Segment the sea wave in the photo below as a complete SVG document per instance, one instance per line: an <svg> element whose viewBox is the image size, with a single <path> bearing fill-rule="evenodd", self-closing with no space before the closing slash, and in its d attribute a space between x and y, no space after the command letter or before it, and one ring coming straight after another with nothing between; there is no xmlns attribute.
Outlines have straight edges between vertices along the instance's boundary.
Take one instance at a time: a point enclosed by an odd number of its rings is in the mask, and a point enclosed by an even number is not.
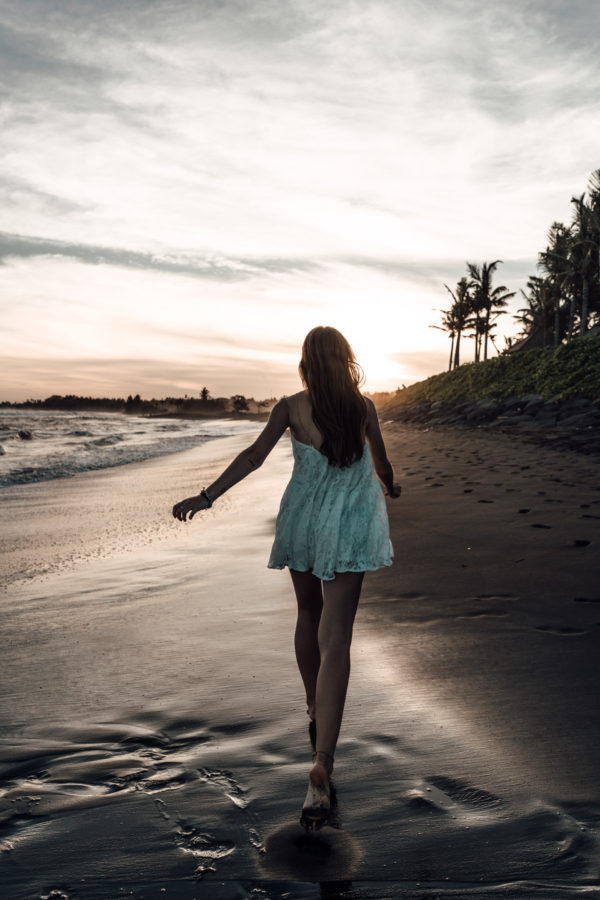
<svg viewBox="0 0 600 900"><path fill-rule="evenodd" d="M192 448L208 441L248 431L255 431L259 426L256 422L223 419L207 420L174 420L109 413L84 416L74 412L61 413L37 410L0 410L0 431L3 443L0 452L0 488L73 476L87 471L114 467ZM25 440L22 436L25 432L30 436Z"/></svg>

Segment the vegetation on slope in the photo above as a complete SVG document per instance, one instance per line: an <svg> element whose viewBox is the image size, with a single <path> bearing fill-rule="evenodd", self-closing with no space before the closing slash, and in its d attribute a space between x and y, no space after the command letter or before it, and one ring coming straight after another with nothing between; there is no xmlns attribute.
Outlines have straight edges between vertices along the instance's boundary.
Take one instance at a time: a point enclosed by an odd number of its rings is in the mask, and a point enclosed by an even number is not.
<svg viewBox="0 0 600 900"><path fill-rule="evenodd" d="M594 400L600 400L600 336L590 336L558 346L538 348L500 356L476 363L464 364L455 370L436 375L398 391L387 407L387 412L398 406L422 402L472 400L477 399L502 399L514 396L521 397L531 394L538 394L545 398L567 399L573 397L584 397Z"/></svg>

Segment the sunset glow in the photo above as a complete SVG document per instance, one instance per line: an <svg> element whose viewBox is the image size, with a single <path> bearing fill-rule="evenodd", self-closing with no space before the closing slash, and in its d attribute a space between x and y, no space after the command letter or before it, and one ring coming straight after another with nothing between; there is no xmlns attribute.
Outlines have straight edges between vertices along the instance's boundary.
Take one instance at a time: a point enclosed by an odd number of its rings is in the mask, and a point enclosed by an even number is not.
<svg viewBox="0 0 600 900"><path fill-rule="evenodd" d="M455 284L469 262L502 258L497 280L517 292L510 311L523 305L519 298L552 221L569 218L569 197L582 191L597 159L600 74L595 36L600 12L590 1L562 11L540 1L504 3L501 12L467 0L444 0L431 18L418 0L320 4L305 0L262 0L253 4L169 2L127 4L32 0L25 19L18 3L3 4L4 61L11 91L1 110L4 148L0 234L3 381L0 399L16 400L56 393L179 395L207 387L216 395L276 396L298 389L297 363L304 334L316 324L332 324L346 334L365 370L369 390L392 389L446 368L448 337L432 328L449 301L443 283ZM499 344L518 327L508 314L499 321Z"/></svg>

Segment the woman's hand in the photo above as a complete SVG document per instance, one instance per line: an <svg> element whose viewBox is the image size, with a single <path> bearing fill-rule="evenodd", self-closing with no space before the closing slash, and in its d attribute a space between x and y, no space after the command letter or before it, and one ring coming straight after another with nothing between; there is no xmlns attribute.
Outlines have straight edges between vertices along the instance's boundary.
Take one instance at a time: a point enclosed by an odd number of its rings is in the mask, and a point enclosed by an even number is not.
<svg viewBox="0 0 600 900"><path fill-rule="evenodd" d="M183 500L174 505L172 512L174 517L181 521L186 521L189 513L189 520L191 520L197 512L209 508L210 504L206 497L200 494Z"/></svg>
<svg viewBox="0 0 600 900"><path fill-rule="evenodd" d="M402 489L400 484L394 483L392 486L391 490L388 491L387 494L390 498L398 498L401 494Z"/></svg>

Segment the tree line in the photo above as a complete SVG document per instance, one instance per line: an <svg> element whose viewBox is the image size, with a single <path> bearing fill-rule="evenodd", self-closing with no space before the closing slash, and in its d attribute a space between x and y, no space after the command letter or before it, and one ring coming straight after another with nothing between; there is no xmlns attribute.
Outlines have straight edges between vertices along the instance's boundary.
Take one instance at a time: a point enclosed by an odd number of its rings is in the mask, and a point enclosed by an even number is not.
<svg viewBox="0 0 600 900"><path fill-rule="evenodd" d="M554 222L548 231L546 247L538 255L538 274L529 277L525 291L520 291L526 304L514 317L521 325L519 344L527 339L531 346L554 346L577 335L585 335L591 326L600 323L600 168L591 174L585 193L572 198L573 210L570 224ZM450 308L442 311L441 325L431 326L447 332L451 340L449 370L460 365L461 337L474 338L474 361L488 358L488 342L492 343L498 352L510 351L516 344L509 338L505 339L505 347L499 350L495 341L494 333L499 316L506 312L507 301L516 295L504 286L492 287L493 277L501 259L479 265L467 262L467 274L458 281L454 290L444 284L453 299Z"/></svg>
<svg viewBox="0 0 600 900"><path fill-rule="evenodd" d="M258 401L240 394L228 398L222 397L212 398L208 389L204 386L197 397L186 395L182 397L169 397L158 399L144 400L139 393L125 398L101 398L73 395L52 395L44 399L31 399L21 402L0 401L0 408L23 408L53 410L90 410L135 413L158 413L162 410L171 409L187 412L227 411L232 409L238 412L244 412L250 409L249 403L255 404L260 408L268 409L274 404L275 398Z"/></svg>

